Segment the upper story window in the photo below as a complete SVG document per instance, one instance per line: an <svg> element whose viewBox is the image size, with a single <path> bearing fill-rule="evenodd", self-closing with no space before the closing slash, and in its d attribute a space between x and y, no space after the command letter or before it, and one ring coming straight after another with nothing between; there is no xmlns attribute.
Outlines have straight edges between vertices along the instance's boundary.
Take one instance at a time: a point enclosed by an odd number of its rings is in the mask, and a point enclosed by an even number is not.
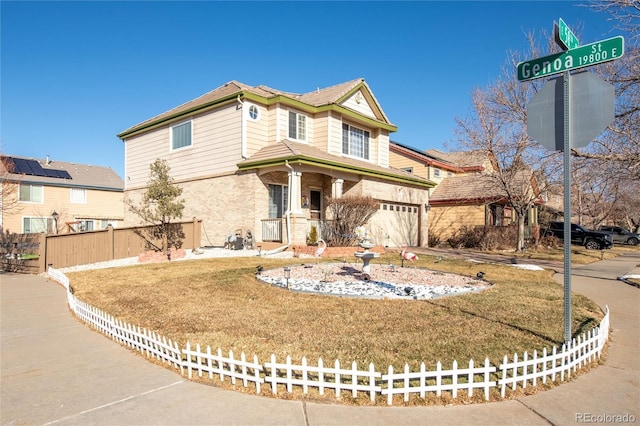
<svg viewBox="0 0 640 426"><path fill-rule="evenodd" d="M306 116L300 114L293 111L289 111L288 138L302 141L306 141Z"/></svg>
<svg viewBox="0 0 640 426"><path fill-rule="evenodd" d="M87 202L87 198L86 189L78 188L71 188L71 193L70 202L73 203L83 204Z"/></svg>
<svg viewBox="0 0 640 426"><path fill-rule="evenodd" d="M20 184L19 201L24 202L39 203L43 203L43 185L24 184Z"/></svg>
<svg viewBox="0 0 640 426"><path fill-rule="evenodd" d="M191 121L188 121L171 127L171 149L174 150L192 145L192 126Z"/></svg>
<svg viewBox="0 0 640 426"><path fill-rule="evenodd" d="M369 144L370 132L351 126L347 124L343 124L342 129L342 153L346 155L352 156L368 160L370 155L370 149Z"/></svg>
<svg viewBox="0 0 640 426"><path fill-rule="evenodd" d="M254 105L250 105L248 110L250 119L254 121L257 121L259 118L259 111L258 107Z"/></svg>
<svg viewBox="0 0 640 426"><path fill-rule="evenodd" d="M433 170L434 174L434 177L441 177L441 170L438 168L434 168Z"/></svg>

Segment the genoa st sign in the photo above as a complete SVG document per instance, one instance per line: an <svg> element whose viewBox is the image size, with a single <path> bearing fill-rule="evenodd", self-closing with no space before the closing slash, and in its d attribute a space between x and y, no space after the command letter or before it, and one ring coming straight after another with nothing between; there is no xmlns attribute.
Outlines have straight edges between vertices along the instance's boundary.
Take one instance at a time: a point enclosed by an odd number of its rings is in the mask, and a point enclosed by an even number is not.
<svg viewBox="0 0 640 426"><path fill-rule="evenodd" d="M520 63L517 66L517 77L519 81L526 81L579 68L585 67L617 59L623 56L624 52L624 40L622 36L618 36L612 38L589 44L566 51Z"/></svg>

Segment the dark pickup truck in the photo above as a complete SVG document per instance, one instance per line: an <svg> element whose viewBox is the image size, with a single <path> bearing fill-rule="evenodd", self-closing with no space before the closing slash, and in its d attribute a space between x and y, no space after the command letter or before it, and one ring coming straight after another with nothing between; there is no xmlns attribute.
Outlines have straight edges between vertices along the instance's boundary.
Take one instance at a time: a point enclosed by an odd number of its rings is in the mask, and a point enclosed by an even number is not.
<svg viewBox="0 0 640 426"><path fill-rule="evenodd" d="M610 249L613 245L613 240L610 233L598 231L593 231L572 223L571 226L571 240L572 244L576 244L583 245L585 248L595 250ZM548 227L544 232L545 235L552 235L560 239L564 238L564 222L550 222Z"/></svg>

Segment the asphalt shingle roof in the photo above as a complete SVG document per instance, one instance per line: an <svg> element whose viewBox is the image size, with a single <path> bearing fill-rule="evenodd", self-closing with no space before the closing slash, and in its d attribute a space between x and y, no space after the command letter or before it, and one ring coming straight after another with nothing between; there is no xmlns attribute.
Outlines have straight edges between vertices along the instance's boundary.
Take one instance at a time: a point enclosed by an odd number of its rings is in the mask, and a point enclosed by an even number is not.
<svg viewBox="0 0 640 426"><path fill-rule="evenodd" d="M98 166L53 160L32 158L15 156L3 156L3 164L7 159L11 163L13 158L18 158L37 161L43 168L57 170L62 170L68 172L72 179L69 179L13 173L8 173L5 178L8 180L16 180L34 183L41 183L45 185L69 186L122 191L124 188L124 182L111 167Z"/></svg>
<svg viewBox="0 0 640 426"><path fill-rule="evenodd" d="M274 89L264 85L252 86L233 80L201 96L137 124L120 133L120 137L143 128L154 123L163 121L214 103L227 97L239 95L243 92L251 93L268 99L278 96L283 96L316 107L335 103L352 90L362 83L373 98L373 94L362 77L356 79L325 88L321 88L302 94L298 94ZM383 111L379 110L385 122L389 122Z"/></svg>
<svg viewBox="0 0 640 426"><path fill-rule="evenodd" d="M445 178L438 185L430 197L430 202L435 203L449 201L472 201L498 199L505 196L505 192L497 186L493 178L484 174L464 174Z"/></svg>
<svg viewBox="0 0 640 426"><path fill-rule="evenodd" d="M304 157L316 161L320 164L325 163L339 164L343 166L347 169L353 169L356 174L358 170L370 171L384 175L394 175L404 179L420 182L427 184L432 184L429 180L421 178L415 175L393 167L384 167L354 159L330 154L322 150L307 144L286 140L280 142L270 144L261 149L249 158L238 163L238 167L242 168L244 167L249 168L253 165L258 165L300 157Z"/></svg>

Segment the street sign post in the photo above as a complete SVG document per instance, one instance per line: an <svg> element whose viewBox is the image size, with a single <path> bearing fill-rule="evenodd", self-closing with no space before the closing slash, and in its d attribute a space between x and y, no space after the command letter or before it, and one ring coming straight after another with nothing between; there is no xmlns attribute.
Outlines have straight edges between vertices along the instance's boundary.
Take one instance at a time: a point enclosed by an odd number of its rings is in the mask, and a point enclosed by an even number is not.
<svg viewBox="0 0 640 426"><path fill-rule="evenodd" d="M577 48L579 45L578 39L563 20L559 18L558 24L554 26L554 32L555 38L557 43L566 50Z"/></svg>
<svg viewBox="0 0 640 426"><path fill-rule="evenodd" d="M624 38L621 36L611 38L585 45L566 51L535 59L528 61L522 62L517 65L517 77L519 81L525 81L560 73L617 59L623 56L624 52Z"/></svg>
<svg viewBox="0 0 640 426"><path fill-rule="evenodd" d="M572 76L570 70L581 68L620 58L624 53L624 39L620 36L577 47L579 41L561 19L562 29L558 28L557 40L562 47L570 50L517 64L517 77L519 81L526 81L563 72L562 78L548 83L527 106L527 131L530 136L550 149L562 149L564 168L564 343L571 343L571 164L571 148L586 145L602 131L602 126L606 127L613 120L613 88L598 78L582 77L585 73ZM575 91L573 85L578 85Z"/></svg>

